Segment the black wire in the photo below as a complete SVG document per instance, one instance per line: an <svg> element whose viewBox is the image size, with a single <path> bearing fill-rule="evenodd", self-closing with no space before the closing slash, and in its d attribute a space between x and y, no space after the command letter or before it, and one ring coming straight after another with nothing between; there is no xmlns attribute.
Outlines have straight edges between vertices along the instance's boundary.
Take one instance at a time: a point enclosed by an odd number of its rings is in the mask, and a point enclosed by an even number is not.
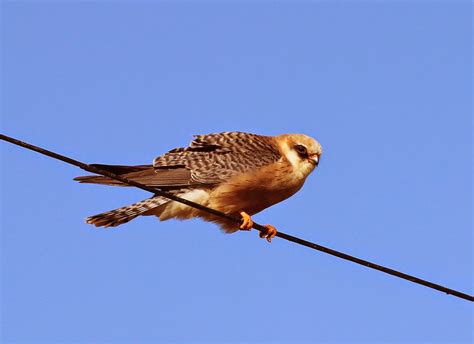
<svg viewBox="0 0 474 344"><path fill-rule="evenodd" d="M0 133L0 139L11 143L37 152L78 167L86 171L108 177L150 192L154 194L168 198L174 201L182 203L194 208L198 209L240 224L242 219L239 217L232 216L171 194L156 188L147 186L124 177L88 164L84 163L56 153L18 140ZM281 238L313 249L374 269L439 291L473 302L474 296L452 289L443 286L423 279L367 261L314 243L278 231L276 236ZM255 222L252 227L262 232L266 232L267 228Z"/></svg>

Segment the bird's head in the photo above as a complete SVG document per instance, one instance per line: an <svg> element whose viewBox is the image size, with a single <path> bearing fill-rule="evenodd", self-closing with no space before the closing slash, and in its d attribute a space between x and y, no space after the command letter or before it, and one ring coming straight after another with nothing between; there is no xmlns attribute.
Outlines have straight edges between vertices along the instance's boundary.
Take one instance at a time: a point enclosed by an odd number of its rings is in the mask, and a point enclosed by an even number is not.
<svg viewBox="0 0 474 344"><path fill-rule="evenodd" d="M283 157L290 162L293 167L294 171L301 174L305 177L308 175L318 166L322 152L322 148L319 142L309 136L302 134L285 134L277 137L277 142L278 142L280 151Z"/></svg>

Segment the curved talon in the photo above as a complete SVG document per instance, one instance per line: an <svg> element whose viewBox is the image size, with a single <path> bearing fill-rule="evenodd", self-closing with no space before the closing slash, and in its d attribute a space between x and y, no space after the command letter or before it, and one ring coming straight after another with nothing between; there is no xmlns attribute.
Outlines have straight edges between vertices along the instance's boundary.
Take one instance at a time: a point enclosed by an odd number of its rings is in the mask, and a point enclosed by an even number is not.
<svg viewBox="0 0 474 344"><path fill-rule="evenodd" d="M254 223L250 215L243 211L239 213L242 217L242 223L239 228L242 230L251 230L253 226Z"/></svg>
<svg viewBox="0 0 474 344"><path fill-rule="evenodd" d="M276 236L277 232L276 228L274 226L270 225L265 225L263 226L267 228L267 230L268 231L264 232L263 231L259 233L260 238L266 238L269 243L271 243L273 237L274 238Z"/></svg>

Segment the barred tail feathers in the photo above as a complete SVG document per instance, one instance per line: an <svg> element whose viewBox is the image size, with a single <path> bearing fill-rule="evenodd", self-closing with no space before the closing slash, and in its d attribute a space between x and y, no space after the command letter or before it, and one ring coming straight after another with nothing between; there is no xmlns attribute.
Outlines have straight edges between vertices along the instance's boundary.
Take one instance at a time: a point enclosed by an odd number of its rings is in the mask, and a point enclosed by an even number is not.
<svg viewBox="0 0 474 344"><path fill-rule="evenodd" d="M160 196L156 196L151 198L143 200L139 202L113 210L95 215L86 218L86 223L94 225L97 227L115 227L128 222L141 215L166 203L170 200Z"/></svg>

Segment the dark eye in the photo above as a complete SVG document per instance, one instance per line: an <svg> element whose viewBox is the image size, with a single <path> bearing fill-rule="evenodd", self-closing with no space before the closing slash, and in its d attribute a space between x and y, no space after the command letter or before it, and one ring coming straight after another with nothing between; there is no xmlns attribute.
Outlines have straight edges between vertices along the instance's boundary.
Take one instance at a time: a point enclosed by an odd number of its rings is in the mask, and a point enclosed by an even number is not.
<svg viewBox="0 0 474 344"><path fill-rule="evenodd" d="M297 144L299 145L295 145L295 147L294 147L296 151L300 156L305 156L306 158L307 154L308 156L307 149L305 146L301 145Z"/></svg>

